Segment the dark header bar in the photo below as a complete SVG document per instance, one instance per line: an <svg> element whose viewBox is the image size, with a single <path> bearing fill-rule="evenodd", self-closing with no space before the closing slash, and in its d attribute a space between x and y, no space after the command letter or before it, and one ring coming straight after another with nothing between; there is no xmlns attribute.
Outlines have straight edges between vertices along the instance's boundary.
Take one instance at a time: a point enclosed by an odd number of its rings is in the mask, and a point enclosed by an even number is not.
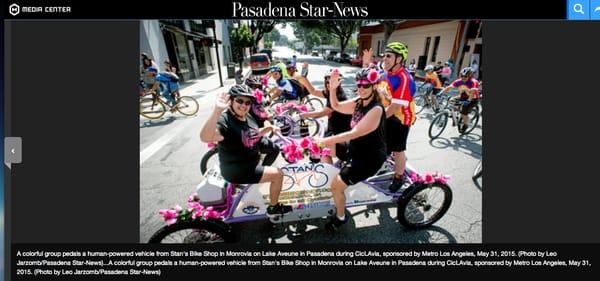
<svg viewBox="0 0 600 281"><path fill-rule="evenodd" d="M227 18L252 19L447 19L566 19L566 0L533 1L509 0L486 2L475 0L449 1L445 0L415 1L398 0L394 1L384 0L363 1L351 0L230 0L215 1L197 0L148 0L126 4L121 0L78 1L70 0L7 0L3 12L4 19L223 19Z"/></svg>

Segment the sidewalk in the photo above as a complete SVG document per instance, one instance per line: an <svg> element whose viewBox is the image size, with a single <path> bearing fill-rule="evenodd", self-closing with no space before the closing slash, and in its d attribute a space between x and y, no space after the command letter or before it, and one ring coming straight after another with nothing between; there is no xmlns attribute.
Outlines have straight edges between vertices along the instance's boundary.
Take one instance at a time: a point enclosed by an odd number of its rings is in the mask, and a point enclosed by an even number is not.
<svg viewBox="0 0 600 281"><path fill-rule="evenodd" d="M219 76L218 69L203 75L199 78L190 80L183 82L180 86L180 91L181 95L188 96L198 99L205 96L211 92L218 90L224 90L230 87L235 84L235 78L227 78L227 67L222 67L221 72L222 70L223 87L220 86ZM243 70L243 74L246 75L250 71L250 67L244 67Z"/></svg>

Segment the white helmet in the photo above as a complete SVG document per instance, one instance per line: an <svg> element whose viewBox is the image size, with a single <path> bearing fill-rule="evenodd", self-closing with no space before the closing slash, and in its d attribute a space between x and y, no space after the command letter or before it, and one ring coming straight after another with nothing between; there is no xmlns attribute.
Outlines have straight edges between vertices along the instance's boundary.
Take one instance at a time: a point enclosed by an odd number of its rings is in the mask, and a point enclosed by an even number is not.
<svg viewBox="0 0 600 281"><path fill-rule="evenodd" d="M424 71L429 72L434 70L434 69L433 65L427 65L424 69Z"/></svg>

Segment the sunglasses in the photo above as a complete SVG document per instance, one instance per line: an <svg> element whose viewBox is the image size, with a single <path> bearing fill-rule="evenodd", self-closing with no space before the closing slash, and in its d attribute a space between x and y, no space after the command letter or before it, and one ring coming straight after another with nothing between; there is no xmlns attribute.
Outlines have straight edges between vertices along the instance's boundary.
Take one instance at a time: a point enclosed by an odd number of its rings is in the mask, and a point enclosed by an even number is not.
<svg viewBox="0 0 600 281"><path fill-rule="evenodd" d="M244 105L249 106L253 103L252 102L251 100L247 100L245 101L242 99L234 99L235 102L241 105Z"/></svg>
<svg viewBox="0 0 600 281"><path fill-rule="evenodd" d="M385 54L384 57L387 58L392 58L392 54Z"/></svg>
<svg viewBox="0 0 600 281"><path fill-rule="evenodd" d="M372 87L372 84L357 84L357 86L356 84L357 88L362 88L367 89Z"/></svg>

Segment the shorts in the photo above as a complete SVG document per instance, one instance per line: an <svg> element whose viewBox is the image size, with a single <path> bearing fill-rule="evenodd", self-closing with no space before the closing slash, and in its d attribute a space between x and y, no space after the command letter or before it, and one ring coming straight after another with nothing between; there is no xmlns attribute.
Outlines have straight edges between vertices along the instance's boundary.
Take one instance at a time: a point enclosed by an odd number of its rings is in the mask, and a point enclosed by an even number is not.
<svg viewBox="0 0 600 281"><path fill-rule="evenodd" d="M385 138L387 147L387 153L389 154L392 152L401 152L406 150L407 139L410 127L403 124L396 116L392 116L386 120L385 134Z"/></svg>
<svg viewBox="0 0 600 281"><path fill-rule="evenodd" d="M352 159L349 164L343 167L340 172L340 176L343 182L349 186L365 180L370 177L376 174L383 164L386 158L383 153L378 157L376 156L371 158L365 159Z"/></svg>
<svg viewBox="0 0 600 281"><path fill-rule="evenodd" d="M475 107L478 103L478 100L472 100L469 104L465 106L463 104L460 109L460 113L464 115L468 115L469 111Z"/></svg>
<svg viewBox="0 0 600 281"><path fill-rule="evenodd" d="M348 142L344 142L342 143L336 143L335 147L336 153L335 157L336 156L339 160L343 161L347 161L349 156L348 157L349 153L348 152L349 146ZM332 130L327 130L324 135L324 137L327 137L332 136L337 134Z"/></svg>
<svg viewBox="0 0 600 281"><path fill-rule="evenodd" d="M263 175L264 171L264 166L258 164L258 163L250 165L248 164L244 165L234 164L225 164L221 163L220 167L221 171L221 174L228 182L238 184L250 184L259 183Z"/></svg>

